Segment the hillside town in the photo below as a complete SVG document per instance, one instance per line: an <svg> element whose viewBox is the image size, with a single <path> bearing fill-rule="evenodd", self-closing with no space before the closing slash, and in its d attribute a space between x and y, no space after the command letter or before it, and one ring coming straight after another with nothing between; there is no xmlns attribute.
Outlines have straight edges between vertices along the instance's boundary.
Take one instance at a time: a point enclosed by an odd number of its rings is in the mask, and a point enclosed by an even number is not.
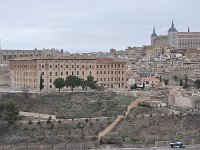
<svg viewBox="0 0 200 150"><path fill-rule="evenodd" d="M178 31L173 20L166 35L157 35L155 26L150 37L151 45L143 45L140 47L129 46L123 50L117 50L113 48L106 52L71 53L61 49L54 49L14 50L0 49L0 97L1 103L9 99L13 99L19 108L19 115L22 119L17 121L16 130L13 126L9 131L7 123L0 123L0 126L5 127L8 133L1 131L3 136L0 136L0 145L9 145L8 148L21 143L33 143L42 144L46 149L50 149L48 146L52 144L56 145L67 141L70 150L74 148L72 142L80 142L79 149L82 145L85 149L106 148L110 145L120 147L164 147L168 146L170 141L179 140L188 145L196 144L200 143L199 133L200 87L200 32L192 32L188 26L186 31ZM76 85L72 85L67 82L68 77L78 77L82 82ZM63 79L63 85L56 86L56 79ZM42 123L44 128L38 128ZM179 121L186 125L178 124ZM4 118L2 110L1 118ZM28 131L34 129L34 133ZM47 124L43 123L47 120Z"/></svg>

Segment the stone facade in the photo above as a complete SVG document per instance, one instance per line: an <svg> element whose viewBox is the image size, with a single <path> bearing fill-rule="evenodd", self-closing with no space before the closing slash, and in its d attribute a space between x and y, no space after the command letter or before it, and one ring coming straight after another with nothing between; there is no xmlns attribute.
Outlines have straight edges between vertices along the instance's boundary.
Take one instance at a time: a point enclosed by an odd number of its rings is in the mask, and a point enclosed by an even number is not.
<svg viewBox="0 0 200 150"><path fill-rule="evenodd" d="M27 57L17 58L10 61L10 85L14 88L20 90L26 90L24 89L33 90L39 90L40 76L42 75L43 82L45 91L51 91L55 89L53 82L56 78L65 78L70 75L74 75L86 79L88 75L92 75L99 85L108 86L106 87L115 88L113 87L121 88L126 86L126 62L118 59L110 58L97 58L87 57L77 56L79 57L71 56L67 57L67 56L45 56L41 57Z"/></svg>
<svg viewBox="0 0 200 150"><path fill-rule="evenodd" d="M152 50L153 52L149 53L151 54L146 56L158 56L165 53L164 52L168 49L173 48L184 48L188 49L189 48L193 48L197 49L200 48L200 32L190 32L189 26L187 32L178 32L174 25L173 21L172 20L172 24L168 31L168 34L166 35L160 35L158 36L155 31L155 27L153 30L153 32L151 36L151 42ZM149 50L148 48L147 50Z"/></svg>

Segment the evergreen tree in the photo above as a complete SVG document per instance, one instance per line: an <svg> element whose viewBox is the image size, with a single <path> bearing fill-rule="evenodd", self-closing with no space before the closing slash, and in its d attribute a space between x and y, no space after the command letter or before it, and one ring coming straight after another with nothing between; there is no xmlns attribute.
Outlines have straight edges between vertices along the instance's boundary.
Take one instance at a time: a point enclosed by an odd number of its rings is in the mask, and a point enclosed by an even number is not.
<svg viewBox="0 0 200 150"><path fill-rule="evenodd" d="M159 78L160 82L162 82L161 75Z"/></svg>
<svg viewBox="0 0 200 150"><path fill-rule="evenodd" d="M53 83L55 87L59 89L60 92L60 89L64 87L65 86L65 82L63 78L59 78L55 79Z"/></svg>
<svg viewBox="0 0 200 150"><path fill-rule="evenodd" d="M40 91L44 88L42 76L42 73L40 76Z"/></svg>
<svg viewBox="0 0 200 150"><path fill-rule="evenodd" d="M8 121L9 124L13 124L17 119L18 121L19 110L15 103L13 102L15 101L10 101L10 100L8 101L0 102L0 120L3 120Z"/></svg>
<svg viewBox="0 0 200 150"><path fill-rule="evenodd" d="M135 89L137 89L137 83L135 83L133 87Z"/></svg>
<svg viewBox="0 0 200 150"><path fill-rule="evenodd" d="M180 86L183 86L183 82L181 78L180 81Z"/></svg>
<svg viewBox="0 0 200 150"><path fill-rule="evenodd" d="M65 81L65 84L68 88L68 85L71 89L73 94L73 90L76 86L77 87L81 85L81 79L79 77L72 75L71 75L67 77Z"/></svg>
<svg viewBox="0 0 200 150"><path fill-rule="evenodd" d="M194 85L195 84L197 88L200 88L200 79L198 79L194 81Z"/></svg>

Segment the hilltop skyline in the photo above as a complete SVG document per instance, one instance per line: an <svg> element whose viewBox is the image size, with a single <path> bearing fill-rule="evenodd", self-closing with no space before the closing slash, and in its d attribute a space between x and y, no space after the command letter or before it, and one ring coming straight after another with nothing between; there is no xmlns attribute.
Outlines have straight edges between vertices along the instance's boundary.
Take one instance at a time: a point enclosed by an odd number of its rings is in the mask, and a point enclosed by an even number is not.
<svg viewBox="0 0 200 150"><path fill-rule="evenodd" d="M189 25L191 31L200 31L200 22L197 18L200 11L198 8L199 1L195 0L170 0L166 1L162 0L153 1L143 0L139 1L127 0L123 1L119 0L79 0L71 1L59 0L59 2L54 0L45 0L41 1L37 0L31 0L27 1L23 0L16 1L12 0L2 1L0 7L1 12L0 14L1 22L0 27L1 49L30 49L55 48L64 49L65 51L74 52L74 51L81 52L104 51L108 51L112 48L118 49L124 49L128 46L140 46L150 44L150 36L155 25L157 34L166 34L171 24L172 19L174 20L174 24L178 31L187 31Z"/></svg>

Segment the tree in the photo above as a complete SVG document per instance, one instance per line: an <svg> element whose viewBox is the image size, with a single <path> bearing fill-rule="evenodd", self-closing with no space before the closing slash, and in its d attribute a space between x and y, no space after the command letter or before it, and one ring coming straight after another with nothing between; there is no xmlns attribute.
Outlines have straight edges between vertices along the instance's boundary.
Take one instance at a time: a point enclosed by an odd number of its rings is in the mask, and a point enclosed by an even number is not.
<svg viewBox="0 0 200 150"><path fill-rule="evenodd" d="M174 75L173 78L176 82L177 80L177 76Z"/></svg>
<svg viewBox="0 0 200 150"><path fill-rule="evenodd" d="M84 91L85 89L85 93L87 89L89 87L92 89L96 89L97 85L97 81L95 81L93 76L89 76L88 75L87 80L82 79L81 82L81 86Z"/></svg>
<svg viewBox="0 0 200 150"><path fill-rule="evenodd" d="M42 76L42 73L40 76L40 91L44 88Z"/></svg>
<svg viewBox="0 0 200 150"><path fill-rule="evenodd" d="M143 83L142 91L145 87L145 83Z"/></svg>
<svg viewBox="0 0 200 150"><path fill-rule="evenodd" d="M94 77L90 75L90 76L87 77L88 87L90 87L92 89L96 89L97 85L97 81L93 79L95 78Z"/></svg>
<svg viewBox="0 0 200 150"><path fill-rule="evenodd" d="M200 88L200 79L198 79L194 81L194 85L195 84L197 88Z"/></svg>
<svg viewBox="0 0 200 150"><path fill-rule="evenodd" d="M169 81L169 79L164 79L164 85L168 85Z"/></svg>
<svg viewBox="0 0 200 150"><path fill-rule="evenodd" d="M130 88L132 91L134 88L134 86L132 84Z"/></svg>
<svg viewBox="0 0 200 150"><path fill-rule="evenodd" d="M68 85L71 89L73 94L73 90L76 86L77 87L81 85L81 79L80 78L76 76L71 75L67 77L65 81L65 84L68 88Z"/></svg>
<svg viewBox="0 0 200 150"><path fill-rule="evenodd" d="M85 89L85 93L86 92L88 85L88 84L87 80L81 79L81 86L84 91Z"/></svg>
<svg viewBox="0 0 200 150"><path fill-rule="evenodd" d="M180 81L180 86L183 86L183 82L181 78Z"/></svg>
<svg viewBox="0 0 200 150"><path fill-rule="evenodd" d="M19 110L15 103L14 102L9 100L10 101L0 102L0 120L3 120L8 121L9 124L13 124L17 119L18 121Z"/></svg>
<svg viewBox="0 0 200 150"><path fill-rule="evenodd" d="M137 89L137 83L135 83L133 87L135 89Z"/></svg>
<svg viewBox="0 0 200 150"><path fill-rule="evenodd" d="M60 89L64 87L65 86L65 82L63 78L59 78L55 79L53 83L55 87L59 89L60 92Z"/></svg>
<svg viewBox="0 0 200 150"><path fill-rule="evenodd" d="M184 88L187 88L188 86L188 78L186 74L185 77L185 83Z"/></svg>

